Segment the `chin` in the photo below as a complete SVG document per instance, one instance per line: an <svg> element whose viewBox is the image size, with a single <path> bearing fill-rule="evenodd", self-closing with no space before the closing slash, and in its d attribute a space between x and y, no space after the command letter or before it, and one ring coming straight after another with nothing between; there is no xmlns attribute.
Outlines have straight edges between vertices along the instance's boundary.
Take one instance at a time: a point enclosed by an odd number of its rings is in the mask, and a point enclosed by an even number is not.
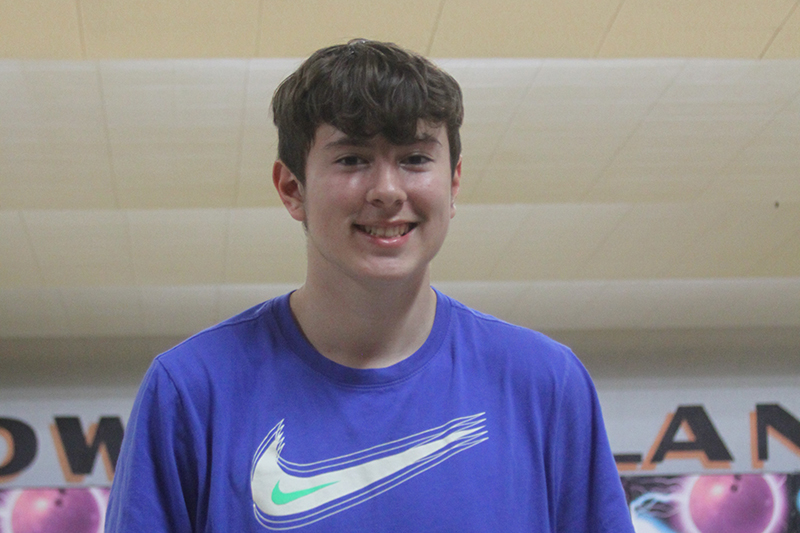
<svg viewBox="0 0 800 533"><path fill-rule="evenodd" d="M422 279L428 272L428 268L412 268L405 265L371 265L363 270L363 278L377 281L388 282L410 282L418 279Z"/></svg>

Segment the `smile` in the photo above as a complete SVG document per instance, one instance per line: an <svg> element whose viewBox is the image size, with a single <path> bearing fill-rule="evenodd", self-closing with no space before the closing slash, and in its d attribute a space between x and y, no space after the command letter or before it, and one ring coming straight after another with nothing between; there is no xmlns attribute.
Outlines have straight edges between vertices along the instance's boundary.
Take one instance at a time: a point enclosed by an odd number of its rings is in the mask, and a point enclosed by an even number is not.
<svg viewBox="0 0 800 533"><path fill-rule="evenodd" d="M404 224L396 225L390 227L376 226L354 225L360 231L375 237L384 238L391 238L405 235L415 228L418 225L414 223L408 223Z"/></svg>

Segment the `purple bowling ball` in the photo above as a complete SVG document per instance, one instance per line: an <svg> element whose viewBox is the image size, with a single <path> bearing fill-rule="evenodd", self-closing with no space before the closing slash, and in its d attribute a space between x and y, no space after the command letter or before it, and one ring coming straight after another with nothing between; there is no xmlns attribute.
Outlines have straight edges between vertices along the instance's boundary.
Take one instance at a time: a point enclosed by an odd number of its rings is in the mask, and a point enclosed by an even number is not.
<svg viewBox="0 0 800 533"><path fill-rule="evenodd" d="M95 498L88 489L26 489L17 499L11 514L12 532L17 533L98 533L101 517L101 511Z"/></svg>
<svg viewBox="0 0 800 533"><path fill-rule="evenodd" d="M702 533L763 533L770 523L776 503L769 485L761 475L721 475L719 476L701 476L693 486L689 498L689 508L691 517L698 530Z"/></svg>

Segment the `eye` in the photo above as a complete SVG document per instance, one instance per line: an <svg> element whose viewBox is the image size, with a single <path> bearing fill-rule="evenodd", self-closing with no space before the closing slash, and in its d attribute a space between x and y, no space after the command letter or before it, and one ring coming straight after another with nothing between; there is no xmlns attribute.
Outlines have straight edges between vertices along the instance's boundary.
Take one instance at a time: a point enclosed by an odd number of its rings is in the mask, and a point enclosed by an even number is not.
<svg viewBox="0 0 800 533"><path fill-rule="evenodd" d="M411 166L422 166L428 163L433 161L432 158L422 154L411 154L403 159L402 162L403 164Z"/></svg>
<svg viewBox="0 0 800 533"><path fill-rule="evenodd" d="M356 166L361 165L366 163L366 160L356 155L347 155L341 157L336 160L336 164L337 163L344 166Z"/></svg>

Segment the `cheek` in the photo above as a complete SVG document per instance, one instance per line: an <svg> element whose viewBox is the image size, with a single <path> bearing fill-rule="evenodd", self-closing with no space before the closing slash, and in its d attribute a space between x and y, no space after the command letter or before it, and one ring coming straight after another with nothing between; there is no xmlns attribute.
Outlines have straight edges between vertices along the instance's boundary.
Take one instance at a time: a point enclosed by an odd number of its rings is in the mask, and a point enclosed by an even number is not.
<svg viewBox="0 0 800 533"><path fill-rule="evenodd" d="M450 187L442 186L439 182L427 188L418 195L419 202L432 217L439 217L452 218L453 200Z"/></svg>
<svg viewBox="0 0 800 533"><path fill-rule="evenodd" d="M448 207L451 203L452 191L451 183L449 179L446 180L441 176L432 175L425 178L407 183L406 190L407 194L421 204L432 206L446 204Z"/></svg>
<svg viewBox="0 0 800 533"><path fill-rule="evenodd" d="M358 203L341 194L325 194L311 197L307 199L304 205L307 224L314 230L321 233L329 233L335 230L340 232L343 227L350 226L353 218L357 213L358 207Z"/></svg>

